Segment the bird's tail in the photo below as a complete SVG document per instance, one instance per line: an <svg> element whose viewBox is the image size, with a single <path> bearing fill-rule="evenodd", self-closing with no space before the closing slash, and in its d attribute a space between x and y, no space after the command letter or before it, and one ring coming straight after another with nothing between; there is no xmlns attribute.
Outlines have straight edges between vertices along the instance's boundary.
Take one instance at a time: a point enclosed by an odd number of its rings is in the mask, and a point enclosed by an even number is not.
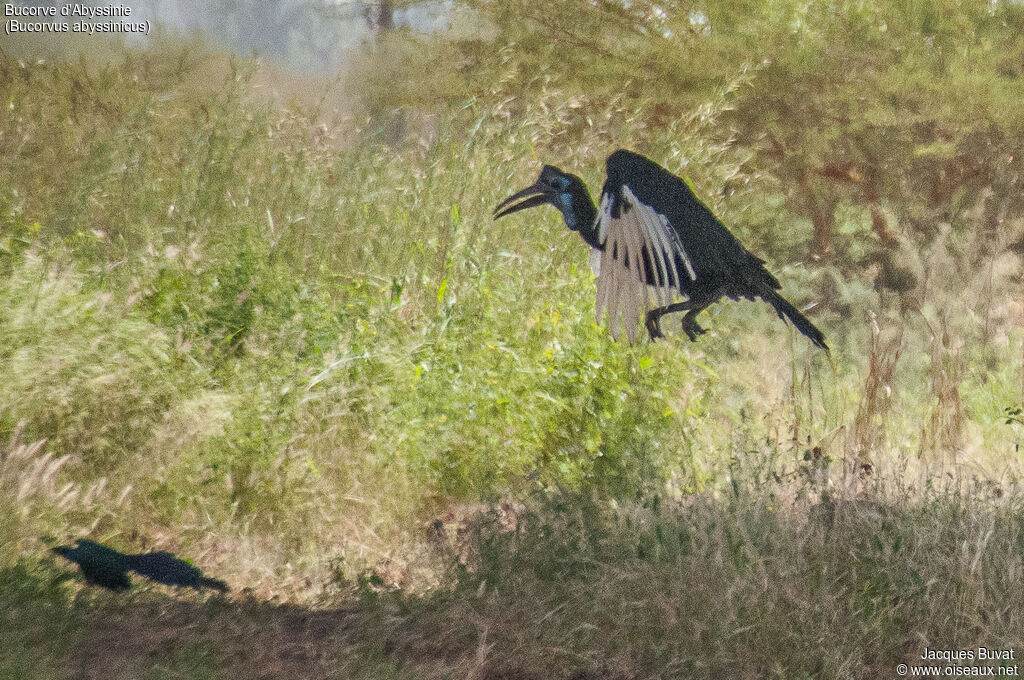
<svg viewBox="0 0 1024 680"><path fill-rule="evenodd" d="M829 349L825 342L824 336L820 330L816 327L796 308L774 290L770 289L761 294L762 299L774 308L780 318L788 319L800 332L811 340L813 344L828 352Z"/></svg>

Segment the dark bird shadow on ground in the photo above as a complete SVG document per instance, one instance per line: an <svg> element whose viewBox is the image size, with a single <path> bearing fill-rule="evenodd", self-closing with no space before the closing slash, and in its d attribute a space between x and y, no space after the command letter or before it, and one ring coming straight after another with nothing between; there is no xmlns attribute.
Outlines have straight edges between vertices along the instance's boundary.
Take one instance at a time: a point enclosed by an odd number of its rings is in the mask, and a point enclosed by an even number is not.
<svg viewBox="0 0 1024 680"><path fill-rule="evenodd" d="M132 554L123 553L88 539L79 539L75 547L63 546L53 548L53 552L79 565L87 583L114 590L124 590L130 587L129 571L161 584L199 589L209 588L222 592L228 592L228 586L224 581L206 577L200 569L166 551Z"/></svg>

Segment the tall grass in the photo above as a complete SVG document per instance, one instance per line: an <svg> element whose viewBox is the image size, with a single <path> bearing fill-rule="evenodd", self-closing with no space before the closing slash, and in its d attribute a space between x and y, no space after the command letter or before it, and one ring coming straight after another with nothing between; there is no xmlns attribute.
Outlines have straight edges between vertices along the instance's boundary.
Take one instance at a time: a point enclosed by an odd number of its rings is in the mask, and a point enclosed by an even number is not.
<svg viewBox="0 0 1024 680"><path fill-rule="evenodd" d="M609 507L586 496L571 496L518 514L512 526L494 510L468 523L456 590L418 598L383 593L374 597L375 618L365 644L389 650L393 658L412 661L420 671L432 676L430 661L478 675L633 677L885 677L902 661L918 659L924 648L1013 647L1021 643L1021 509L1018 502L1005 503L966 479L955 493L905 494L889 483L873 485L855 501L842 500L835 486L812 474L784 480L772 458L744 452L732 461L728 492L696 494L680 504L656 498Z"/></svg>

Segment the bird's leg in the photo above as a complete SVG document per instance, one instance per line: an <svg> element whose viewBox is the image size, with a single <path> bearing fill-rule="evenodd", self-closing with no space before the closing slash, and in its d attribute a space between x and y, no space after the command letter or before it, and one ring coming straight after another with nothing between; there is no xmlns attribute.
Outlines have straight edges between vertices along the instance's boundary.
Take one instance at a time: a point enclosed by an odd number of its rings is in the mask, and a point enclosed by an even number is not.
<svg viewBox="0 0 1024 680"><path fill-rule="evenodd" d="M645 325L649 335L649 339L652 341L665 337L660 327L659 317L648 314Z"/></svg>
<svg viewBox="0 0 1024 680"><path fill-rule="evenodd" d="M645 325L651 340L665 337L660 326L660 318L666 314L681 311L687 311L695 309L694 313L701 311L708 303L700 304L690 300L674 303L667 306L656 308L648 311L645 316Z"/></svg>
<svg viewBox="0 0 1024 680"><path fill-rule="evenodd" d="M645 318L645 326L648 332L650 340L654 340L665 337L660 327L660 318L664 312L662 308L647 311Z"/></svg>
<svg viewBox="0 0 1024 680"><path fill-rule="evenodd" d="M695 319L696 315L703 311L703 308L689 310L684 316L682 320L682 329L691 341L696 341L697 336L705 334L707 331L698 324Z"/></svg>
<svg viewBox="0 0 1024 680"><path fill-rule="evenodd" d="M660 318L666 314L683 311L687 312L682 320L682 329L691 341L696 341L697 336L707 333L695 320L696 316L721 296L719 294L675 303L648 311L646 315L646 326L651 340L664 337L660 327Z"/></svg>

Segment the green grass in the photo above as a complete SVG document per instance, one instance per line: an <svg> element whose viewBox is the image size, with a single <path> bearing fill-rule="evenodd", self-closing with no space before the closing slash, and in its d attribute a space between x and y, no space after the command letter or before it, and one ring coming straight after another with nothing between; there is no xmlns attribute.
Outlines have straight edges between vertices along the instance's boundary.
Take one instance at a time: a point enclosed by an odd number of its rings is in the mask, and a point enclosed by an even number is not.
<svg viewBox="0 0 1024 680"><path fill-rule="evenodd" d="M788 211L781 187L749 164L751 151L715 131L734 91L725 87L689 116L651 127L644 108L612 99L577 106L555 89L524 102L475 96L430 118L411 111L319 127L330 116L311 100L282 107L258 98L251 63L230 63L214 87L196 85L206 56L168 44L106 64L26 63L0 54L0 453L0 587L4 677L59 677L85 670L113 677L884 677L923 648L1022 647L1020 428L1004 410L1021 404L1021 336L1013 320L1019 258L1003 252L984 269L954 270L958 256L981 248L973 234L956 233L913 263L926 283L904 300L881 293L872 274L845 264L799 262L811 224ZM594 285L581 243L548 211L492 222L491 208L553 159L599 187L604 155L617 145L638 148L682 173L750 247L768 260L794 303L823 299L814 316L834 351L826 358L761 304L726 303L709 310L701 342L617 343L594 320ZM170 549L231 584L234 596L209 599L152 588L117 596L76 587L47 548L81 534L130 551ZM854 209L837 211L843 236L868 238L870 218Z"/></svg>
<svg viewBox="0 0 1024 680"><path fill-rule="evenodd" d="M64 580L55 569L42 569L20 560L0 569L0 600L5 612L0 624L4 640L4 652L0 656L0 673L6 678L58 678L63 676L65 655L80 637L84 609L76 605L64 584Z"/></svg>

